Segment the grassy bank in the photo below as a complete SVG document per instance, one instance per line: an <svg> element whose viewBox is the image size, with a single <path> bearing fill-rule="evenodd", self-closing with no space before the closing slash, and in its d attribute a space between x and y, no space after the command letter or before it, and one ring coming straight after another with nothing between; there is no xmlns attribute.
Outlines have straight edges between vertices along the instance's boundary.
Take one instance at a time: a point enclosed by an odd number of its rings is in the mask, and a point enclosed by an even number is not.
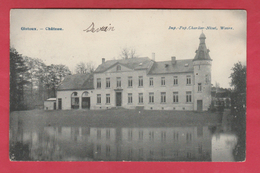
<svg viewBox="0 0 260 173"><path fill-rule="evenodd" d="M18 117L27 123L31 123L35 126L38 122L43 123L48 126L74 126L72 125L82 126L89 125L87 126L103 127L101 126L110 127L120 126L129 127L165 127L174 125L175 126L187 126L210 125L216 125L219 121L221 116L216 113L204 112L199 113L190 111L177 111L155 110L132 110L121 109L117 110L62 110L48 111L40 110L22 111L12 112L10 116L11 122L13 118Z"/></svg>

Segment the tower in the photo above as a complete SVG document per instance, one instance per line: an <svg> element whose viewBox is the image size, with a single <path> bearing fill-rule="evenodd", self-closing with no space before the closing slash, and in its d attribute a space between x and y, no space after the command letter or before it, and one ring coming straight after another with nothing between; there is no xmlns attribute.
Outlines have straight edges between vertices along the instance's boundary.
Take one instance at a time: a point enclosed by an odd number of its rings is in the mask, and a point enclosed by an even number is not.
<svg viewBox="0 0 260 173"><path fill-rule="evenodd" d="M195 53L197 53L196 54L193 60L194 76L194 85L193 89L194 97L194 110L201 111L206 111L210 107L211 101L211 66L212 60L209 55L209 49L207 49L205 41L206 38L203 32L202 32L199 38L200 41L199 46Z"/></svg>

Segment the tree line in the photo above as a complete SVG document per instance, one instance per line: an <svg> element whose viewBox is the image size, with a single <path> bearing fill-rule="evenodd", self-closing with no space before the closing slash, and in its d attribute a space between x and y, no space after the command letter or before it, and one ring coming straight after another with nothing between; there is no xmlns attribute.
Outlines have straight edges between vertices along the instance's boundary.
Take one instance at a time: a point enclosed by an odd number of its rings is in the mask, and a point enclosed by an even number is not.
<svg viewBox="0 0 260 173"><path fill-rule="evenodd" d="M67 66L61 64L57 65L52 64L47 66L42 60L36 58L32 58L22 55L17 52L15 48L10 48L10 111L19 110L32 109L38 106L42 106L44 101L48 98L52 97L56 97L56 91L57 87L64 77L71 74L71 72Z"/></svg>

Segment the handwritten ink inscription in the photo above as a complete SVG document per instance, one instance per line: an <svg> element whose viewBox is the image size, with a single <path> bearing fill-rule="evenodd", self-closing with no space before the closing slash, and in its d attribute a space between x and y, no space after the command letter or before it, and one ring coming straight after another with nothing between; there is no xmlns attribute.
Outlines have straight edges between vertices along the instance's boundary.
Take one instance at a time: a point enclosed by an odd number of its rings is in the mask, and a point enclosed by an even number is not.
<svg viewBox="0 0 260 173"><path fill-rule="evenodd" d="M95 28L95 26L94 22L90 23L92 24L86 29L82 31L89 32L93 32L91 33L99 32L103 31L104 32L113 31L116 29L112 26L111 25L110 23L108 26L103 26Z"/></svg>

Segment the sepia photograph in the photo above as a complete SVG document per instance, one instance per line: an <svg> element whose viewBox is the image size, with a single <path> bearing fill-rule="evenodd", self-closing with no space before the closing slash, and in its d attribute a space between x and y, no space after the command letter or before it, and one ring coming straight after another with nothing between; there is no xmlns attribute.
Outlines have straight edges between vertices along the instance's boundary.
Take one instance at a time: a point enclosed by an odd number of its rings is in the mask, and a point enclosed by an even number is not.
<svg viewBox="0 0 260 173"><path fill-rule="evenodd" d="M242 162L246 160L246 89L247 41L247 14L245 10L193 10L147 9L11 9L10 14L10 112L9 135L9 161L132 161L213 162Z"/></svg>

